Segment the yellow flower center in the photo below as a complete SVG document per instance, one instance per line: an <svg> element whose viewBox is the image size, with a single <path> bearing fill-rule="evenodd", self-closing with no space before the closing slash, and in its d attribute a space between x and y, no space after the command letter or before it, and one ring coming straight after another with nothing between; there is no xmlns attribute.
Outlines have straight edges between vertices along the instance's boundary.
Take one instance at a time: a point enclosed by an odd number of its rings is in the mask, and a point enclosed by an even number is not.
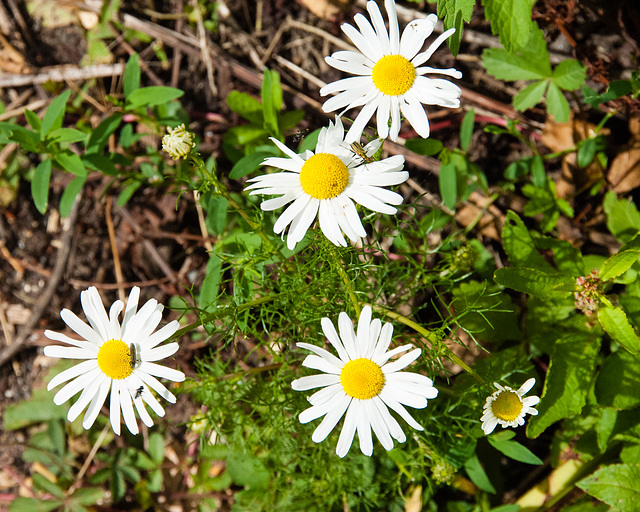
<svg viewBox="0 0 640 512"><path fill-rule="evenodd" d="M328 199L339 196L347 186L349 181L349 171L346 165L336 156L329 153L320 153L310 157L305 163L301 169L300 178L301 185L305 193L317 199Z"/></svg>
<svg viewBox="0 0 640 512"><path fill-rule="evenodd" d="M362 400L371 399L379 394L383 388L385 381L385 377L380 367L374 362L366 358L360 358L349 362L343 368L340 375L340 380L345 393L350 396Z"/></svg>
<svg viewBox="0 0 640 512"><path fill-rule="evenodd" d="M372 72L372 77L374 84L382 93L392 96L399 96L405 94L412 86L416 77L416 70L412 63L404 57L400 55L388 55L379 59L374 66Z"/></svg>
<svg viewBox="0 0 640 512"><path fill-rule="evenodd" d="M104 343L100 348L98 353L97 360L99 367L104 374L113 379L119 380L127 377L131 374L133 370L131 362L131 355L129 345L120 340L113 339Z"/></svg>
<svg viewBox="0 0 640 512"><path fill-rule="evenodd" d="M512 421L518 418L523 408L523 404L519 395L513 391L506 390L501 392L491 404L492 411L496 418L505 421Z"/></svg>

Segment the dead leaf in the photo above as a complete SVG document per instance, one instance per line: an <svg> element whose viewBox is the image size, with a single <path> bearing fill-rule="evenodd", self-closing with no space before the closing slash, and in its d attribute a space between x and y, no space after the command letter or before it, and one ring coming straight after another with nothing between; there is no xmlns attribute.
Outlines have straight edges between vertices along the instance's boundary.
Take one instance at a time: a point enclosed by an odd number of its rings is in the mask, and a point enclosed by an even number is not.
<svg viewBox="0 0 640 512"><path fill-rule="evenodd" d="M422 509L422 486L418 485L414 489L410 496L405 502L405 512L420 512Z"/></svg>
<svg viewBox="0 0 640 512"><path fill-rule="evenodd" d="M632 134L632 139L618 155L614 159L607 174L607 179L611 186L613 191L619 194L623 194L640 186L640 120L633 118L629 120L629 129Z"/></svg>
<svg viewBox="0 0 640 512"><path fill-rule="evenodd" d="M317 16L330 21L334 21L339 15L341 11L345 12L350 8L351 0L299 0L299 2Z"/></svg>

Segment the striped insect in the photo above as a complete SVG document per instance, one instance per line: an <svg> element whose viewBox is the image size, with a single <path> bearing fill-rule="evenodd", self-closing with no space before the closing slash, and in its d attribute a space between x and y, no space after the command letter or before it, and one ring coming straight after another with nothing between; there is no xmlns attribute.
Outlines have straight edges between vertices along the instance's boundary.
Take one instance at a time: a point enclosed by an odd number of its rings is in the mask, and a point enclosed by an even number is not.
<svg viewBox="0 0 640 512"><path fill-rule="evenodd" d="M136 399L140 398L144 390L144 386L140 386L136 391L135 394L134 399Z"/></svg>
<svg viewBox="0 0 640 512"><path fill-rule="evenodd" d="M131 343L129 349L130 347L130 360L131 368L133 369L137 368L137 367L140 363L141 362L140 355L137 349L137 345L135 343Z"/></svg>

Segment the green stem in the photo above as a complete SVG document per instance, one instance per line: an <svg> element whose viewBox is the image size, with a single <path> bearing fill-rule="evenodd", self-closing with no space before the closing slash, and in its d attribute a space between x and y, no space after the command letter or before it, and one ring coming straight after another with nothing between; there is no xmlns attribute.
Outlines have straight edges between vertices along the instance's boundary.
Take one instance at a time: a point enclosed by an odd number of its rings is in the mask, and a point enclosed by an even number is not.
<svg viewBox="0 0 640 512"><path fill-rule="evenodd" d="M392 311L390 311L374 305L374 309L384 314L388 317L397 321L409 327L418 333L432 345L437 346L440 352L451 361L460 366L478 382L484 386L489 385L480 375L463 361L448 347L440 342L438 335L433 332L426 329L417 323L404 316Z"/></svg>
<svg viewBox="0 0 640 512"><path fill-rule="evenodd" d="M353 283L349 278L340 259L336 246L329 242L328 241L329 252L332 258L335 268L342 279L344 285L357 317L359 318L361 311L361 307L356 297Z"/></svg>

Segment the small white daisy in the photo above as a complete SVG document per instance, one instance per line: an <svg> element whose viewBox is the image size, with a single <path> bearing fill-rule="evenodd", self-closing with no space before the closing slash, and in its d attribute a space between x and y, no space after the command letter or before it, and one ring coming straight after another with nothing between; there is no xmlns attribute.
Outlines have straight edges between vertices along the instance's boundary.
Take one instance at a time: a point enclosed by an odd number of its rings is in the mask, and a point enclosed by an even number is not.
<svg viewBox="0 0 640 512"><path fill-rule="evenodd" d="M272 211L291 203L274 224L274 233L283 233L288 225L287 247L292 250L301 241L317 215L321 230L333 244L347 246L343 233L354 243L366 234L353 201L373 211L394 215L398 209L390 205L398 205L403 201L403 196L382 187L400 184L408 179L408 172L403 171L404 157L398 154L379 161L365 162L344 140L344 129L340 118L336 117L336 121L321 130L315 150L297 154L275 139L271 139L289 158L269 157L262 164L279 168L285 171L256 177L249 180L252 184L245 189L254 194L280 195L280 197L263 201L261 205L262 210ZM364 147L367 157L373 156L382 145L382 140L378 139L371 142Z"/></svg>
<svg viewBox="0 0 640 512"><path fill-rule="evenodd" d="M498 423L503 427L516 427L524 424L524 417L526 414L537 415L538 411L533 407L539 403L540 398L536 396L523 397L534 385L537 379L531 377L516 391L508 386L502 386L497 383L493 383L498 390L488 397L484 406L484 412L481 419L482 423L482 428L485 435L490 434L495 428Z"/></svg>
<svg viewBox="0 0 640 512"><path fill-rule="evenodd" d="M74 421L89 404L82 425L88 430L93 424L108 394L110 393L110 422L114 432L120 436L120 410L130 432L136 435L139 431L134 412L134 405L143 423L150 427L154 423L145 406L145 402L160 417L166 413L151 391L152 389L170 403L176 403L176 398L156 377L178 382L184 381L185 376L182 372L153 363L172 355L180 348L176 342L158 346L173 335L179 327L178 321L172 321L153 334L161 319L164 307L152 298L136 313L140 291L138 287L132 288L125 309L122 301L118 300L111 306L108 317L98 291L94 286L81 293L81 304L90 327L69 310L63 309L60 314L64 322L83 339L78 341L58 332L47 330L43 333L51 340L62 342L72 346L48 346L44 348L44 355L51 357L86 360L54 376L48 385L49 390L70 380L54 397L54 403L60 405L81 391L80 397L71 407L68 413L68 421ZM121 325L117 318L124 308L124 316Z"/></svg>
<svg viewBox="0 0 640 512"><path fill-rule="evenodd" d="M389 33L386 28L379 6L373 0L366 3L373 25L360 13L353 18L360 30L349 24L343 24L341 28L361 52L339 51L325 59L328 64L337 69L357 76L339 80L321 88L320 95L341 92L324 103L323 110L329 112L344 108L344 112L358 106L363 106L347 135L347 139L351 141L362 132L368 121L377 109L377 129L380 137L396 140L400 130L400 113L405 117L421 137L427 138L430 133L429 121L421 104L455 108L459 106L461 89L450 81L439 78L426 78L425 74L439 74L461 79L462 74L454 69L437 69L423 65L447 38L454 33L455 29L449 29L441 35L423 52L419 53L426 39L432 33L437 21L436 14L410 22L404 30L400 39L395 2L391 0L384 0L389 19Z"/></svg>
<svg viewBox="0 0 640 512"><path fill-rule="evenodd" d="M312 440L317 443L323 441L334 428L344 414L345 419L336 450L338 456L343 457L348 453L357 430L361 452L370 457L373 451L371 428L386 451L393 448L393 438L402 443L406 437L400 425L387 409L392 409L414 429L424 430L403 407L426 408L428 399L436 398L438 392L428 377L415 373L399 372L421 355L421 349L415 349L392 362L388 362L391 357L411 349L413 345L405 345L388 351L394 327L389 323L382 324L379 319L371 320L372 308L368 306L362 309L356 335L351 321L346 313L340 313L338 322L339 336L329 318L323 318L321 322L324 333L338 354L339 358L322 348L306 343L298 343L296 346L315 352L304 360L303 366L319 370L325 373L300 378L292 382L292 389L300 391L323 387L307 399L313 406L299 414L299 422L305 423L325 416L312 435Z"/></svg>

